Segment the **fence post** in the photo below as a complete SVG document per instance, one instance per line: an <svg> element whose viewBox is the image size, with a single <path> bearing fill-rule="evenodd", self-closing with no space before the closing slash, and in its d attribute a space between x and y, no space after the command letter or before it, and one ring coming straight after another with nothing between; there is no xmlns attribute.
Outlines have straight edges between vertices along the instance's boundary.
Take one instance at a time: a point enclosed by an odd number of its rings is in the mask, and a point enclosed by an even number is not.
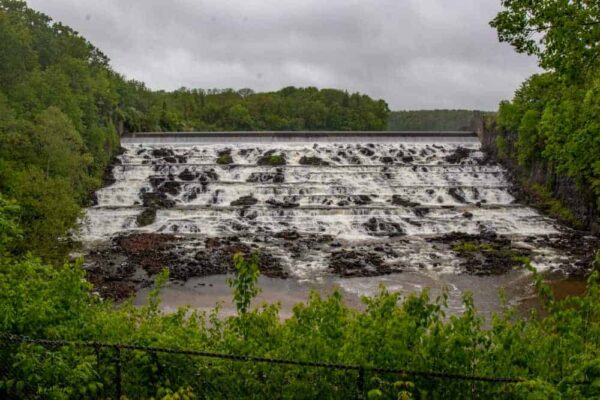
<svg viewBox="0 0 600 400"><path fill-rule="evenodd" d="M357 381L357 399L361 400L365 400L366 399L365 386L365 371L363 367L359 367Z"/></svg>
<svg viewBox="0 0 600 400"><path fill-rule="evenodd" d="M115 349L115 369L116 367L115 374L115 395L117 400L120 400L122 395L122 390L121 383L122 385L121 360L121 349L118 345Z"/></svg>

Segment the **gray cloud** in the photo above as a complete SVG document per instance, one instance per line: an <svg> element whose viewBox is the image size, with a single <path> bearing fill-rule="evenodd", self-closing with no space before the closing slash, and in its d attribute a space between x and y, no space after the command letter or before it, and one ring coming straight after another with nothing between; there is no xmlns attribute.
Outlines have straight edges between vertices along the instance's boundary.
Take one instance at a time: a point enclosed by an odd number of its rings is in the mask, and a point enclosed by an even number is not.
<svg viewBox="0 0 600 400"><path fill-rule="evenodd" d="M108 55L114 68L127 77L143 81L153 89L250 87L258 91L278 89L288 85L303 86L332 87L362 92L387 101L392 109L459 108L496 109L499 100L508 98L526 77L537 71L535 59L517 54L507 45L498 43L495 31L487 24L499 9L499 0L259 0L28 0L31 6L73 27Z"/></svg>

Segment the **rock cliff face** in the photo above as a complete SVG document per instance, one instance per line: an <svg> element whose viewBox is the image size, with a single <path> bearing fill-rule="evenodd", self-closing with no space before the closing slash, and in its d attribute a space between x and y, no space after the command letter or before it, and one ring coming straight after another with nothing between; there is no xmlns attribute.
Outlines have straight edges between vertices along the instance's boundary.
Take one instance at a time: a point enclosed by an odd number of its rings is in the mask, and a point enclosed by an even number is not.
<svg viewBox="0 0 600 400"><path fill-rule="evenodd" d="M536 184L543 188L547 188L548 194L561 203L564 208L570 211L577 221L565 221L578 228L587 230L596 235L600 235L600 213L596 204L594 195L588 187L579 187L572 178L558 175L551 164L543 161L537 162L526 168L517 163L515 144L518 136L515 132L502 133L491 123L484 124L483 118L477 118L473 125L482 143L482 149L492 162L497 162L503 165L509 172L508 177L513 180L515 184L511 194L519 201L528 203L542 209L544 211L552 213L543 194L536 190ZM555 217L561 217L555 213Z"/></svg>

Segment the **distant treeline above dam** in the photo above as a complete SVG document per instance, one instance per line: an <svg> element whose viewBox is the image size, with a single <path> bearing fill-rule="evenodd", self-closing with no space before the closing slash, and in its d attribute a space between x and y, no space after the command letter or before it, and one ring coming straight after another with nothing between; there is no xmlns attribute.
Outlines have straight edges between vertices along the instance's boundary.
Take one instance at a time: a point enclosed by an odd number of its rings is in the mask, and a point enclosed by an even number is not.
<svg viewBox="0 0 600 400"><path fill-rule="evenodd" d="M387 129L394 131L464 131L473 130L473 121L476 116L484 114L490 114L489 112L485 112L473 110L455 109L437 109L433 110L412 110L394 111L389 114Z"/></svg>

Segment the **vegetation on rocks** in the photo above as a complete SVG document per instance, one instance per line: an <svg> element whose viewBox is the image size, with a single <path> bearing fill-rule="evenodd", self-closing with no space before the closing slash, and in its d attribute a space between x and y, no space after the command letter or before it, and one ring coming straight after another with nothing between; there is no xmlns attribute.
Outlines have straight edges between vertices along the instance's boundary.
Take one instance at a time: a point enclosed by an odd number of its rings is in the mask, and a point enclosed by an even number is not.
<svg viewBox="0 0 600 400"><path fill-rule="evenodd" d="M219 155L216 161L217 164L223 165L227 165L233 163L233 159L231 155L229 154L221 154L223 155Z"/></svg>

